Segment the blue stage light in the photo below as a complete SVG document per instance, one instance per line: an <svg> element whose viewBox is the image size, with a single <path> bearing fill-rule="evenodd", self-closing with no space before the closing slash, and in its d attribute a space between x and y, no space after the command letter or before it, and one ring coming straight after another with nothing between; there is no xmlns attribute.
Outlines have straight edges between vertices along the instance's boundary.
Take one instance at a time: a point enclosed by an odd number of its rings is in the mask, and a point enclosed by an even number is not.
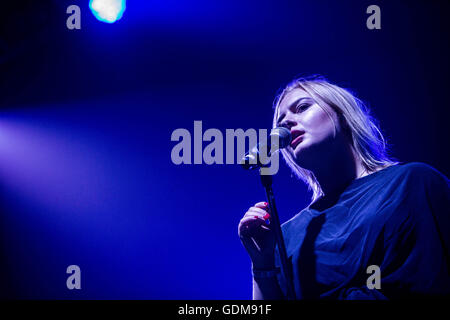
<svg viewBox="0 0 450 320"><path fill-rule="evenodd" d="M102 22L113 23L121 18L126 8L126 0L90 0L89 6L95 17Z"/></svg>

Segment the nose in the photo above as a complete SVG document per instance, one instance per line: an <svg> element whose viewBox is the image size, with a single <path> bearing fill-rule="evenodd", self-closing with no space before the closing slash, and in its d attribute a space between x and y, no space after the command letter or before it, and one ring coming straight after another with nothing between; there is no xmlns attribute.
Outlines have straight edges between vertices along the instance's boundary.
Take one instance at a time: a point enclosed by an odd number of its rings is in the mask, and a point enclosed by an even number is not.
<svg viewBox="0 0 450 320"><path fill-rule="evenodd" d="M286 117L284 117L286 118L282 120L279 124L279 126L289 128L287 129L291 130L291 128L297 125L297 122L292 119L290 119Z"/></svg>

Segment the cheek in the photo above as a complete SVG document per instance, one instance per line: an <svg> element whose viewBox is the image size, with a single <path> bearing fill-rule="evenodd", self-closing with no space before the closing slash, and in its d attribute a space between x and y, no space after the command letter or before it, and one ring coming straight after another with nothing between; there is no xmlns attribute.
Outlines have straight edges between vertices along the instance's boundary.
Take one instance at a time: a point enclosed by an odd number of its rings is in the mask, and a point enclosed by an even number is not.
<svg viewBox="0 0 450 320"><path fill-rule="evenodd" d="M330 136L334 136L334 130L335 132L334 124L326 112L321 108L317 106L314 106L304 113L303 123L306 130L315 141L316 139L321 140Z"/></svg>

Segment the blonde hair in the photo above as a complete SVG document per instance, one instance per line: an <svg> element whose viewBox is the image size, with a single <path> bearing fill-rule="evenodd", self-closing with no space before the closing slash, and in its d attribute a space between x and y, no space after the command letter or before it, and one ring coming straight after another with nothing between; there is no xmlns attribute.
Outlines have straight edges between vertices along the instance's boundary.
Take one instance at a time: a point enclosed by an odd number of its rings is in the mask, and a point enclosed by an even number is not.
<svg viewBox="0 0 450 320"><path fill-rule="evenodd" d="M398 163L390 158L387 153L387 144L374 118L370 115L370 111L362 101L356 97L348 90L331 83L322 77L315 76L314 78L299 78L294 80L286 86L282 92L276 98L274 104L274 110L273 127L277 127L277 120L279 116L279 108L280 104L287 94L295 89L300 89L304 91L326 112L330 115L328 108L332 108L336 113L348 135L355 152L368 172L373 172L384 167ZM317 179L311 171L301 167L296 163L291 153L286 149L282 149L283 157L296 176L305 182L309 187L312 192L312 202L320 197L323 193Z"/></svg>

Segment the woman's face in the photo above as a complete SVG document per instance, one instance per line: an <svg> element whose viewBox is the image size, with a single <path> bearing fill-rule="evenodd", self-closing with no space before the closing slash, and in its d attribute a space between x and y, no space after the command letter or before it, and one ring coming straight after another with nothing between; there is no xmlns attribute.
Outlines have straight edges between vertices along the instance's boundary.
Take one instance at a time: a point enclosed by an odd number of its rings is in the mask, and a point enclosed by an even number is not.
<svg viewBox="0 0 450 320"><path fill-rule="evenodd" d="M298 88L292 90L284 97L279 106L279 115L277 121L278 126L282 126L286 127L291 131L292 141L290 145L287 149L293 156L298 165L304 168L308 169L318 161L326 161L328 157L332 156L336 146L336 140L340 131L337 114L329 107L329 114L322 109L304 90ZM333 121L330 117L333 117Z"/></svg>

